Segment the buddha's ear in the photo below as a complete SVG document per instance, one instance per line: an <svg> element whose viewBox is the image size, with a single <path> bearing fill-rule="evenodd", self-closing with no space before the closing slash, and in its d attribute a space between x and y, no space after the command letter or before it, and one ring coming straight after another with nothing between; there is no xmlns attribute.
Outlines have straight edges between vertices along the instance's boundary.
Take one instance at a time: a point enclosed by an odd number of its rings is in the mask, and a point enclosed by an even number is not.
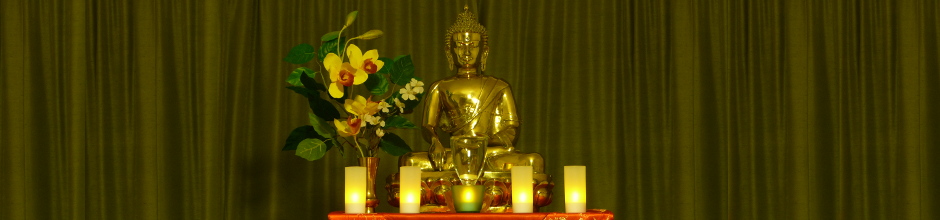
<svg viewBox="0 0 940 220"><path fill-rule="evenodd" d="M486 61L489 53L489 49L488 46L484 46L483 48L481 57L480 62L480 71L485 71L486 65Z"/></svg>
<svg viewBox="0 0 940 220"><path fill-rule="evenodd" d="M449 42L445 44L445 49L444 51L447 59L448 65L449 70L454 70L455 64L453 60L453 58L450 45Z"/></svg>

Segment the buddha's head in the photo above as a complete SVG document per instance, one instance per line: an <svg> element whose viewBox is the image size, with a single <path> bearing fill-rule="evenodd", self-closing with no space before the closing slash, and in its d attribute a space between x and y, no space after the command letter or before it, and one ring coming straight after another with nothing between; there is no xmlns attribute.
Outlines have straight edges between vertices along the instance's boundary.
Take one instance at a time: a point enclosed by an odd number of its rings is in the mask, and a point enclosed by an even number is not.
<svg viewBox="0 0 940 220"><path fill-rule="evenodd" d="M456 66L462 69L473 69L478 67L481 71L485 69L486 59L488 55L487 36L486 30L478 21L475 15L469 11L469 9L466 5L463 12L459 14L456 22L449 28L445 37L445 52L451 71ZM453 62L455 57L457 62Z"/></svg>

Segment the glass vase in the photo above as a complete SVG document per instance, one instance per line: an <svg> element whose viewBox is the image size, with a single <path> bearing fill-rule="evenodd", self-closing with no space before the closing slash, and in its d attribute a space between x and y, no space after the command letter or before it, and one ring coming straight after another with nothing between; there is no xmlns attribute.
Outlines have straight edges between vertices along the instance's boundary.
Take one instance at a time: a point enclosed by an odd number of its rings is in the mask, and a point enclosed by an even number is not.
<svg viewBox="0 0 940 220"><path fill-rule="evenodd" d="M453 162L455 170L463 185L476 185L476 181L481 175L483 165L486 152L486 148L488 141L488 137L468 136L455 136L451 138L451 147L453 150Z"/></svg>

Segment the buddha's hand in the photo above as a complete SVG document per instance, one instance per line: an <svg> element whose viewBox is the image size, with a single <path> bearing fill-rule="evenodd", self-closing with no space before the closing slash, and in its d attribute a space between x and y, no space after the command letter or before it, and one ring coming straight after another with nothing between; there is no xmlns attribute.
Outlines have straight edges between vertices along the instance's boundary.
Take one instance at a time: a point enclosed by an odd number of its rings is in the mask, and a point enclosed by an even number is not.
<svg viewBox="0 0 940 220"><path fill-rule="evenodd" d="M429 149L429 155L432 166L435 171L442 171L445 164L445 156L444 158L445 151L443 146L440 142L438 137L431 137L431 145Z"/></svg>

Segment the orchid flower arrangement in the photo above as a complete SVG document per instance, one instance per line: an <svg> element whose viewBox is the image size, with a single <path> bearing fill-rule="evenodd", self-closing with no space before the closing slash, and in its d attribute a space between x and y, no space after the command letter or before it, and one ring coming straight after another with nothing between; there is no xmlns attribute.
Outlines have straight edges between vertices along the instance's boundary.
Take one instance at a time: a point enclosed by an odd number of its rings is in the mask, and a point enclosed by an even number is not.
<svg viewBox="0 0 940 220"><path fill-rule="evenodd" d="M420 78L414 77L414 66L409 55L403 55L392 59L379 56L378 50L372 49L363 53L359 46L350 43L354 40L368 40L377 38L384 34L381 30L371 30L352 38L343 37L344 32L356 19L358 12L348 13L345 25L338 31L330 32L322 36L319 50L308 44L301 44L292 48L283 61L295 64L304 64L312 61L326 71L315 71L306 67L296 68L285 80L292 86L286 87L306 98L312 111L309 115L309 124L294 129L288 137L283 150L295 150L295 154L311 161L322 158L329 150L335 148L344 155L345 147L356 148L358 157L375 157L378 149L395 156L400 156L412 150L400 136L392 132L398 129L411 129L416 128L415 124L401 116L411 112L420 102L424 92L424 84Z"/></svg>

